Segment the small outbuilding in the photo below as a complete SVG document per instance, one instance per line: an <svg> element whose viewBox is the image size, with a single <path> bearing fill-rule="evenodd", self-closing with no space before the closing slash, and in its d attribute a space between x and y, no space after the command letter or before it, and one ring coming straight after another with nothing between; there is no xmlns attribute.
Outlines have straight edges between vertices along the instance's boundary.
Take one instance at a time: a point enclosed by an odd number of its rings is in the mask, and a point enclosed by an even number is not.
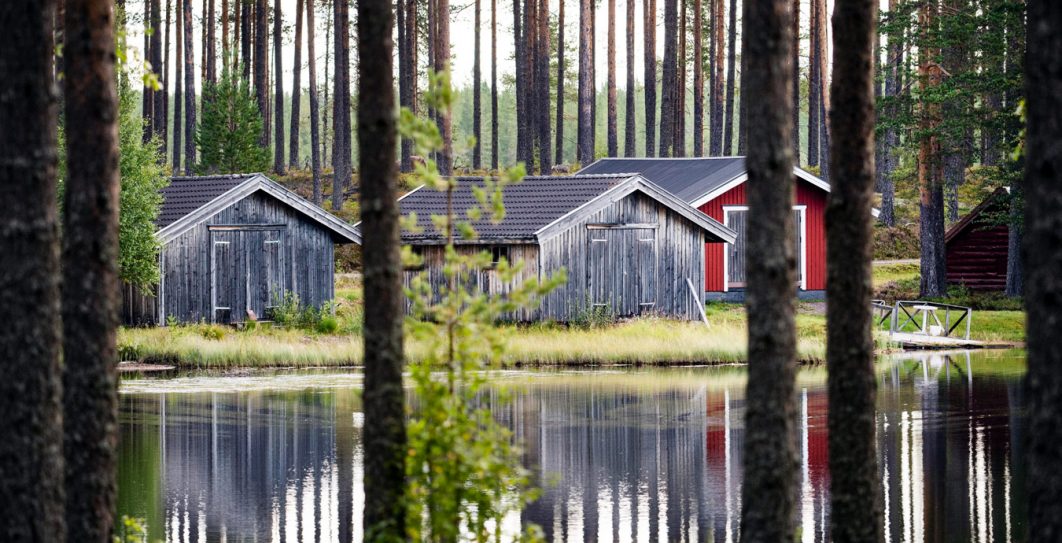
<svg viewBox="0 0 1062 543"><path fill-rule="evenodd" d="M601 311L616 317L650 314L685 319L700 319L706 245L734 241L736 233L635 173L557 177L528 177L504 188L505 219L496 224L486 219L472 222L479 236L472 240L458 240L457 251L470 253L488 250L495 261L523 262L523 271L514 283L533 278L545 279L565 269L568 282L548 295L539 307L510 317L518 321L551 320L565 322L576 320L589 311ZM399 200L402 215L416 214L420 228L418 232L402 231L402 241L423 257L423 269L405 271L406 282L423 272L431 284L442 284L446 234L432 226L431 215L446 215L447 193L419 187ZM461 218L476 203L472 188L483 184L483 178L459 178L452 197L454 212ZM503 283L491 266L468 278L479 290L502 295L516 285Z"/></svg>
<svg viewBox="0 0 1062 543"><path fill-rule="evenodd" d="M168 321L226 323L242 322L252 315L258 319L268 319L271 308L291 292L297 295L302 305L318 307L334 298L334 248L335 244L360 243L360 236L353 227L261 174L256 174L173 178L162 192L163 199L156 236L160 244L160 280L153 293L139 293L131 287L124 290L123 317L127 324L164 324Z"/></svg>
<svg viewBox="0 0 1062 543"><path fill-rule="evenodd" d="M707 298L737 301L743 298L746 285L745 265L747 257L745 245L748 210L745 187L748 176L744 156L730 157L668 158L603 158L586 167L577 174L607 174L619 172L637 173L736 232L736 242L725 244L710 244L705 247L704 281ZM798 292L801 298L819 298L824 296L826 277L825 211L830 184L800 168L794 168L795 203L793 209L796 251L798 259Z"/></svg>
<svg viewBox="0 0 1062 543"><path fill-rule="evenodd" d="M1009 215L1010 200L1006 188L999 188L950 228L945 235L946 259L946 279L949 284L960 285L974 291L1003 291L1006 287L1007 263L1009 252L1009 224L1005 218Z"/></svg>

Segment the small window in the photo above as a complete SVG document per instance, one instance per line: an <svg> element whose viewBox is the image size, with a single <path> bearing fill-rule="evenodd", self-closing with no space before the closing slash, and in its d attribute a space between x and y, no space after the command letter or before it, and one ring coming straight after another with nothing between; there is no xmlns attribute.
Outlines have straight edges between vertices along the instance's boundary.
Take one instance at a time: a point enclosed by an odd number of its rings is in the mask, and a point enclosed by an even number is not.
<svg viewBox="0 0 1062 543"><path fill-rule="evenodd" d="M504 260L510 263L510 248L507 246L491 246L491 266L496 267Z"/></svg>

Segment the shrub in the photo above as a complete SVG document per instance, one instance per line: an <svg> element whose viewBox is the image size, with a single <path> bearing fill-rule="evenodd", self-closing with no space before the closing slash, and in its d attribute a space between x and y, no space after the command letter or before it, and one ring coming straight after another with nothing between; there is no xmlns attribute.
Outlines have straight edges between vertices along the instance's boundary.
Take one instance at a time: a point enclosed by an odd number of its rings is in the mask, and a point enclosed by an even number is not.
<svg viewBox="0 0 1062 543"><path fill-rule="evenodd" d="M316 326L316 332L323 334L333 334L337 332L339 327L338 320L334 317L330 315L325 315L321 317Z"/></svg>
<svg viewBox="0 0 1062 543"><path fill-rule="evenodd" d="M878 223L874 228L873 251L873 258L879 260L911 259L920 257L920 240L917 225L913 224L903 224L889 228Z"/></svg>

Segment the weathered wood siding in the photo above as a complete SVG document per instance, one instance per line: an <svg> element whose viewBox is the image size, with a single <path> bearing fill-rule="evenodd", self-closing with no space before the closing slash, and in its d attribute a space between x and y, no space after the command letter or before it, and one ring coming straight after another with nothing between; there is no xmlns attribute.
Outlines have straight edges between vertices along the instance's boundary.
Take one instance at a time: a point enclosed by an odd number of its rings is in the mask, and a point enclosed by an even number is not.
<svg viewBox="0 0 1062 543"><path fill-rule="evenodd" d="M975 221L948 241L946 245L946 279L949 284L962 285L971 290L986 291L1003 291L1006 286L1009 229L1007 225L988 224L984 221L979 222Z"/></svg>
<svg viewBox="0 0 1062 543"><path fill-rule="evenodd" d="M467 274L461 278L461 283L476 292L486 292L493 296L504 296L525 280L539 277L539 249L537 245L529 244L504 245L509 251L508 259L511 265L522 264L523 268L514 280L508 282L502 281L497 270L490 268L481 269ZM405 287L411 287L415 278L419 276L432 287L433 297L432 302L437 303L441 292L446 283L443 269L445 254L445 245L425 245L418 248L424 264L419 270L408 269L403 273ZM468 256L483 251L490 251L493 245L464 245L456 247L459 255ZM536 319L538 314L533 310L523 310L506 316L505 320L518 321L530 321ZM411 305L407 300L407 312Z"/></svg>
<svg viewBox="0 0 1062 543"><path fill-rule="evenodd" d="M704 232L694 224L643 194L636 192L546 240L541 245L541 273L544 278L564 268L569 281L544 299L538 318L560 321L575 320L590 311L594 303L604 304L614 316L623 316L650 313L685 319L699 318L697 303L685 281L690 279L698 293L704 292ZM614 225L610 228L601 228L597 225Z"/></svg>
<svg viewBox="0 0 1062 543"><path fill-rule="evenodd" d="M318 306L334 298L334 243L331 233L271 196L258 192L224 209L165 245L161 252L161 305L158 309L162 323L171 316L182 322L238 322L246 319L246 309L252 309L261 320L276 298L287 292L295 292L304 305ZM214 311L215 306L229 307L229 310Z"/></svg>
<svg viewBox="0 0 1062 543"><path fill-rule="evenodd" d="M157 324L158 314L156 302L157 285L145 291L129 283L123 282L121 286L121 296L122 300L121 313L121 321L128 326L148 326Z"/></svg>

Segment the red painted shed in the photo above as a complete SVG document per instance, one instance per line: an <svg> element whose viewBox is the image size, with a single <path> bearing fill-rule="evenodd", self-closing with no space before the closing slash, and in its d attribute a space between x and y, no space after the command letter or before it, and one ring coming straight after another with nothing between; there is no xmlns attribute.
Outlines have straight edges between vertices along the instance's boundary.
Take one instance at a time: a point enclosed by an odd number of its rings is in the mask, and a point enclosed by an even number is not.
<svg viewBox="0 0 1062 543"><path fill-rule="evenodd" d="M744 245L747 208L745 185L748 176L743 157L705 157L701 158L607 158L599 160L581 170L579 174L637 173L676 195L714 219L723 223L738 233L738 240L733 244L710 243L705 246L706 273L705 286L708 298L739 298L745 287L744 266L746 258ZM794 212L798 261L799 290L813 297L825 291L826 273L825 211L829 187L828 183L801 169L795 167L793 176L796 192Z"/></svg>
<svg viewBox="0 0 1062 543"><path fill-rule="evenodd" d="M1007 222L999 220L1009 212L1009 198L1006 188L999 188L948 230L945 236L946 252L946 279L949 284L962 285L971 290L984 291L1003 291L1006 286L1009 228Z"/></svg>

